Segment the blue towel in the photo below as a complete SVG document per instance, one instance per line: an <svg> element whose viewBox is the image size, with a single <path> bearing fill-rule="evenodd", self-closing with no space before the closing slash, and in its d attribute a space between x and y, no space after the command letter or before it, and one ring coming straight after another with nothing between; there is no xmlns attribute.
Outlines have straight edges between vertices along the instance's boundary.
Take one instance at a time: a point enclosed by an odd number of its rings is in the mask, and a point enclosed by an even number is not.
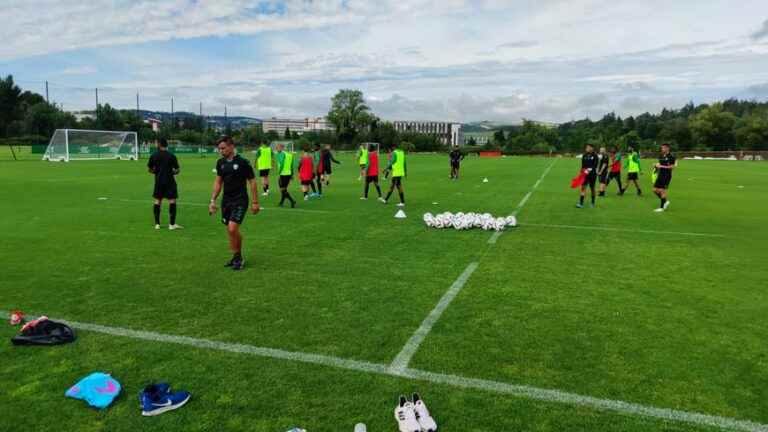
<svg viewBox="0 0 768 432"><path fill-rule="evenodd" d="M120 383L109 375L101 372L97 372L89 375L82 379L65 392L65 396L74 398L84 400L91 406L101 409L107 408L119 394L121 389Z"/></svg>

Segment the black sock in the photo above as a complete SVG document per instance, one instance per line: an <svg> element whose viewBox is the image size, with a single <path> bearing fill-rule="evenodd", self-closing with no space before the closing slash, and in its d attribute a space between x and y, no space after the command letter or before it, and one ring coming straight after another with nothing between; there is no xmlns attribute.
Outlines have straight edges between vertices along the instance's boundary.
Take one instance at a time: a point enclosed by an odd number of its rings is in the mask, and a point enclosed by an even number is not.
<svg viewBox="0 0 768 432"><path fill-rule="evenodd" d="M317 186L318 192L321 196L322 194L322 182L320 178L318 178L317 181Z"/></svg>
<svg viewBox="0 0 768 432"><path fill-rule="evenodd" d="M303 194L305 197L308 195L308 191L304 191Z"/></svg>
<svg viewBox="0 0 768 432"><path fill-rule="evenodd" d="M156 226L160 224L160 212L161 208L160 204L154 204L153 207L153 212Z"/></svg>
<svg viewBox="0 0 768 432"><path fill-rule="evenodd" d="M401 203L405 204L404 193L405 192L399 191L399 195Z"/></svg>
<svg viewBox="0 0 768 432"><path fill-rule="evenodd" d="M391 196L391 195L393 191L394 190L390 189L385 198L385 201L388 201Z"/></svg>
<svg viewBox="0 0 768 432"><path fill-rule="evenodd" d="M593 206L595 203L595 196L593 193L591 196L591 202Z"/></svg>
<svg viewBox="0 0 768 432"><path fill-rule="evenodd" d="M279 204L281 207L284 203L286 196L286 191L281 189L281 199L279 203Z"/></svg>
<svg viewBox="0 0 768 432"><path fill-rule="evenodd" d="M660 198L661 202L661 206L659 207L663 208L667 201L667 199L665 198Z"/></svg>
<svg viewBox="0 0 768 432"><path fill-rule="evenodd" d="M381 188L380 187L378 183L375 183L375 187L377 191L379 198L383 197L382 196Z"/></svg>
<svg viewBox="0 0 768 432"><path fill-rule="evenodd" d="M368 196L370 184L370 181L366 181L364 189L364 197L367 198Z"/></svg>
<svg viewBox="0 0 768 432"><path fill-rule="evenodd" d="M311 181L310 183L311 189L313 193L317 193L317 190L314 182Z"/></svg>
<svg viewBox="0 0 768 432"><path fill-rule="evenodd" d="M175 203L174 203L169 204L170 223L171 225L175 225L176 221L177 207Z"/></svg>
<svg viewBox="0 0 768 432"><path fill-rule="evenodd" d="M585 196L584 195L580 195L580 204L583 205Z"/></svg>
<svg viewBox="0 0 768 432"><path fill-rule="evenodd" d="M287 190L285 191L285 195L290 202L291 202L292 206L295 205L295 201Z"/></svg>

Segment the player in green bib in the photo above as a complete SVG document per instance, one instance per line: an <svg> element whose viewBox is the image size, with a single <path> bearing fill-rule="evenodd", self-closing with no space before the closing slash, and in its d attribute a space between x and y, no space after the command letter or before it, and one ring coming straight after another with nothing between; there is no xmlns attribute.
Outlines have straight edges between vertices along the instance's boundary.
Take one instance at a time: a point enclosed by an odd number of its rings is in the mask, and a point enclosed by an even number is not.
<svg viewBox="0 0 768 432"><path fill-rule="evenodd" d="M368 164L368 149L366 144L360 144L357 155L358 164L360 168L360 174L358 178L358 181L362 180L366 175L366 168Z"/></svg>
<svg viewBox="0 0 768 432"><path fill-rule="evenodd" d="M639 152L635 151L630 145L628 148L628 155L624 159L625 165L627 172L627 186L621 190L620 195L623 195L624 193L629 187L630 182L634 183L638 196L642 196L642 191L639 184L638 179L641 172L640 157Z"/></svg>
<svg viewBox="0 0 768 432"><path fill-rule="evenodd" d="M279 178L279 186L281 193L281 199L279 205L281 208L287 198L290 201L292 209L296 205L296 201L293 199L288 191L288 187L293 175L295 156L294 158L294 153L285 151L283 143L277 145L276 149L277 151L277 163Z"/></svg>
<svg viewBox="0 0 768 432"><path fill-rule="evenodd" d="M407 176L406 156L404 151L398 148L397 142L392 145L391 158L389 164L384 171L385 175L386 176L391 174L392 177L390 189L387 194L383 204L386 204L394 190L396 186L399 192L400 202L396 205L399 207L404 207L405 205L404 193L402 183L402 179Z"/></svg>
<svg viewBox="0 0 768 432"><path fill-rule="evenodd" d="M257 151L257 168L262 181L262 189L263 191L262 196L269 196L269 176L273 163L272 150L268 142L263 141Z"/></svg>

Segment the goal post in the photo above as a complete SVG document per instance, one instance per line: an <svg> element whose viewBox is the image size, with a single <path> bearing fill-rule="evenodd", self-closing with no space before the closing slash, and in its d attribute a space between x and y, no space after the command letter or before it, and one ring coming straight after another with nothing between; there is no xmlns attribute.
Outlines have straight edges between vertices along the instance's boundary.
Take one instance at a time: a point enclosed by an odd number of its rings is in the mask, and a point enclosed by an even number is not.
<svg viewBox="0 0 768 432"><path fill-rule="evenodd" d="M52 161L91 160L111 159L126 160L138 160L138 141L136 132L118 131L107 131L72 129L57 129L54 133L43 156L43 160Z"/></svg>

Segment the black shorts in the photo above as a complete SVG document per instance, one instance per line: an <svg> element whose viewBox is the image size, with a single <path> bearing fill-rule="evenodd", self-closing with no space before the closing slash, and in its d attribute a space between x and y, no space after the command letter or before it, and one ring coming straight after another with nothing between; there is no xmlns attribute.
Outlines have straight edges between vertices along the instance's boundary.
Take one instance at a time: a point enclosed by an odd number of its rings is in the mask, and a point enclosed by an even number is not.
<svg viewBox="0 0 768 432"><path fill-rule="evenodd" d="M665 174L663 172L659 173L654 183L654 187L656 188L663 189L668 189L669 185L671 181L671 174Z"/></svg>
<svg viewBox="0 0 768 432"><path fill-rule="evenodd" d="M638 179L639 173L635 172L630 172L629 174L628 172L627 179L630 180L636 180Z"/></svg>
<svg viewBox="0 0 768 432"><path fill-rule="evenodd" d="M312 184L314 182L311 180L302 180L301 183L301 185L306 186L308 186Z"/></svg>
<svg viewBox="0 0 768 432"><path fill-rule="evenodd" d="M583 185L584 187L588 186L592 188L594 188L596 183L597 178L597 174L593 172L586 176Z"/></svg>
<svg viewBox="0 0 768 432"><path fill-rule="evenodd" d="M371 176L370 175L366 177L366 180L368 183L373 182L378 183L379 181L379 175Z"/></svg>
<svg viewBox="0 0 768 432"><path fill-rule="evenodd" d="M615 179L620 181L621 177L621 173L619 172L610 172L608 176L607 183L610 183L611 180Z"/></svg>
<svg viewBox="0 0 768 432"><path fill-rule="evenodd" d="M460 167L460 162L456 161L452 161L451 163L451 167L457 169L461 168Z"/></svg>
<svg viewBox="0 0 768 432"><path fill-rule="evenodd" d="M222 202L221 212L222 218L222 223L227 226L230 222L234 222L240 226L243 222L247 213L248 207L248 201L240 201L238 202L232 202L230 203Z"/></svg>
<svg viewBox="0 0 768 432"><path fill-rule="evenodd" d="M287 188L289 184L292 179L292 175L281 175L279 178L279 187L282 188Z"/></svg>
<svg viewBox="0 0 768 432"><path fill-rule="evenodd" d="M602 184L607 184L608 180L608 174L609 173L605 172L601 174L599 174L599 182Z"/></svg>
<svg viewBox="0 0 768 432"><path fill-rule="evenodd" d="M175 181L169 182L159 182L155 181L153 196L156 199L177 199L178 197L177 185Z"/></svg>
<svg viewBox="0 0 768 432"><path fill-rule="evenodd" d="M398 176L399 177L392 177L391 182L393 186L401 186L402 184L402 177Z"/></svg>
<svg viewBox="0 0 768 432"><path fill-rule="evenodd" d="M270 169L260 169L259 172L259 176L262 177L268 177L270 173Z"/></svg>

